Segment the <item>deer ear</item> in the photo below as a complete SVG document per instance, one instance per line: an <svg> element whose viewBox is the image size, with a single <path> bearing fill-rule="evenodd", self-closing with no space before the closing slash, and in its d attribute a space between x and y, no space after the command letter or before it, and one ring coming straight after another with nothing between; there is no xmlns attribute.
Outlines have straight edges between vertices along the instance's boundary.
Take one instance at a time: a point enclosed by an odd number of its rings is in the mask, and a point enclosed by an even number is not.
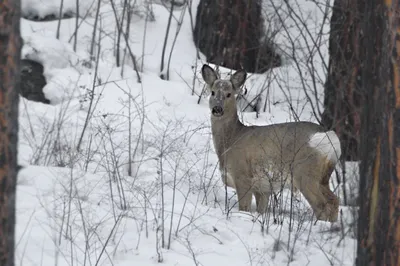
<svg viewBox="0 0 400 266"><path fill-rule="evenodd" d="M207 84L211 86L218 77L215 71L209 66L205 64L204 64L201 70L202 74L202 76L204 80Z"/></svg>
<svg viewBox="0 0 400 266"><path fill-rule="evenodd" d="M231 77L231 81L235 90L238 90L245 82L247 75L246 71L244 70L237 70Z"/></svg>

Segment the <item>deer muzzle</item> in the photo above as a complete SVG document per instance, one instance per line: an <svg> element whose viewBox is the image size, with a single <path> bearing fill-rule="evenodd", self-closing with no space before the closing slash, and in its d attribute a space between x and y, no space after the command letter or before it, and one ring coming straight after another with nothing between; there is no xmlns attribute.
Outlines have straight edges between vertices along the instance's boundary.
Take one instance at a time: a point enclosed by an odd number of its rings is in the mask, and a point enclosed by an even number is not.
<svg viewBox="0 0 400 266"><path fill-rule="evenodd" d="M216 106L212 108L212 114L217 117L219 117L223 115L224 113L223 108L220 106Z"/></svg>

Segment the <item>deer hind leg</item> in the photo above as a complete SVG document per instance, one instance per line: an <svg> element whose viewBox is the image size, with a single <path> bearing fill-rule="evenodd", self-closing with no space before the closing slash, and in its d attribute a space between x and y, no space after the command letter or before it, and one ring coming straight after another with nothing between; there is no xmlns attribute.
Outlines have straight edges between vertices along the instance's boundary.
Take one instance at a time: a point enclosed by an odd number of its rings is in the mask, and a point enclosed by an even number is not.
<svg viewBox="0 0 400 266"><path fill-rule="evenodd" d="M329 185L320 184L320 188L322 193L326 199L326 205L321 214L320 220L326 220L332 222L333 222L337 221L338 217L339 207L339 201L336 195L330 190Z"/></svg>
<svg viewBox="0 0 400 266"><path fill-rule="evenodd" d="M309 167L306 175L300 176L296 178L297 182L296 187L298 187L308 202L311 206L318 220L333 222L337 221L338 203L337 197L330 191L329 186L329 182L326 182L326 176L321 179L320 177L321 170ZM327 174L329 169L325 169L325 175Z"/></svg>
<svg viewBox="0 0 400 266"><path fill-rule="evenodd" d="M299 186L301 192L304 196L312 208L318 220L329 221L327 213L326 214L327 201L320 188L321 187L323 187L321 185L312 181L310 182L303 182L301 183L306 183Z"/></svg>
<svg viewBox="0 0 400 266"><path fill-rule="evenodd" d="M339 207L339 200L337 196L331 191L329 186L329 182L331 175L334 170L335 166L335 164L329 161L327 161L324 168L322 178L320 185L320 188L322 193L326 199L327 203L324 214L326 219L332 222L337 221L338 217Z"/></svg>

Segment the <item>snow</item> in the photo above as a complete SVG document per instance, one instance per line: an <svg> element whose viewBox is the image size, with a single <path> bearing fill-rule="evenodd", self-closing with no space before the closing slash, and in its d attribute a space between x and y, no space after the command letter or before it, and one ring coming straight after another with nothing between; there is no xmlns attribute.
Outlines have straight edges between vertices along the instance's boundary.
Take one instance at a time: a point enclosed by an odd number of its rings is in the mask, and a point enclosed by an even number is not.
<svg viewBox="0 0 400 266"><path fill-rule="evenodd" d="M319 265L353 265L356 240L349 232L355 209L341 205L340 223L332 224L319 221L315 225L310 206L300 194L293 201L293 220L290 216L291 194L285 190L280 199L282 204L276 215L278 223L273 223L272 213L260 218L255 211L255 201L252 213L239 212L233 188L223 188L211 137L207 93L197 102L204 85L200 72L205 57L196 58L196 49L193 45L189 12L184 8L175 9L166 50L166 63L171 52L169 81L159 79L161 57L169 14L168 7L148 1L136 1L130 27L129 44L139 64L141 84L137 79L125 40L121 37L121 66L116 66L115 40L117 33L114 13L109 1L101 1L99 28L95 40L101 40L100 47L96 45L92 56L99 54L98 62L91 61L90 52L97 2L92 0L79 0L80 15L76 51L74 51L75 18L61 19L59 40L56 36L58 21L35 22L21 18L21 30L24 41L22 56L42 63L47 83L44 92L52 105L31 102L21 97L20 109L19 162L23 167L18 177L17 194L16 265L154 265L160 262L164 265ZM298 0L294 8L309 19L308 25L311 31L304 35L305 29L296 22L296 18L288 16L288 6L280 9L289 26L286 30L278 25L274 39L284 55L295 53L297 62L287 60L284 66L262 74L250 74L246 84L249 99L261 91L267 104L258 117L253 113L241 113L243 123L260 125L297 120L317 121L311 109L322 110L324 70L321 66L328 60L326 33L318 41L321 48L318 55L306 48L312 36L316 37L322 24L324 33L329 32L329 25L323 24L321 8L312 1ZM59 12L60 0L22 0L23 14L32 14L42 17ZM64 0L64 12L76 13L76 1ZM345 190L332 175L332 186L342 199ZM146 21L144 14L150 8L155 19ZM122 1L115 1L118 13L122 12ZM192 2L192 12L195 17L198 0ZM175 44L174 39L182 15L183 19ZM277 5L282 1L274 0L265 6ZM232 71L222 68L222 78ZM349 165L348 172L355 171L357 165Z"/></svg>

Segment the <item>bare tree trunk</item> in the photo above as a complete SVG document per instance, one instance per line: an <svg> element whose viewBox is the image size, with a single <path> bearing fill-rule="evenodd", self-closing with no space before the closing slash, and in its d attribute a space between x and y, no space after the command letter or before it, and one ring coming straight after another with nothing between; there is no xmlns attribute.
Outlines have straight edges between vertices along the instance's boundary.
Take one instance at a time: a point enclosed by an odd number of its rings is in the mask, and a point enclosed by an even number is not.
<svg viewBox="0 0 400 266"><path fill-rule="evenodd" d="M381 0L375 0L365 2L363 28L363 40L360 44L360 58L364 58L362 65L362 85L365 92L362 107L362 128L360 142L361 153L360 178L360 207L358 228L357 266L400 266L400 260L400 23L400 0L387 1Z"/></svg>
<svg viewBox="0 0 400 266"><path fill-rule="evenodd" d="M351 161L359 160L359 152L358 148L359 144L360 124L361 90L359 44L362 13L360 13L366 1L362 0L335 0L331 20L331 30L329 42L329 52L330 56L328 70L328 74L325 86L324 111L322 117L322 124L327 128L335 130L341 140L342 146L342 152L344 160Z"/></svg>
<svg viewBox="0 0 400 266"><path fill-rule="evenodd" d="M5 266L10 266L14 265L15 204L16 180L18 171L17 164L18 117L18 109L19 99L18 92L19 88L20 58L21 48L20 25L20 0L2 0L0 3L0 94L0 265Z"/></svg>
<svg viewBox="0 0 400 266"><path fill-rule="evenodd" d="M194 42L196 46L207 58L207 62L237 70L243 68L247 71L253 73L262 73L273 67L277 67L281 65L281 58L275 51L271 43L261 41L266 35L266 31L263 24L262 9L262 0L201 0L197 9L196 21L193 33Z"/></svg>

